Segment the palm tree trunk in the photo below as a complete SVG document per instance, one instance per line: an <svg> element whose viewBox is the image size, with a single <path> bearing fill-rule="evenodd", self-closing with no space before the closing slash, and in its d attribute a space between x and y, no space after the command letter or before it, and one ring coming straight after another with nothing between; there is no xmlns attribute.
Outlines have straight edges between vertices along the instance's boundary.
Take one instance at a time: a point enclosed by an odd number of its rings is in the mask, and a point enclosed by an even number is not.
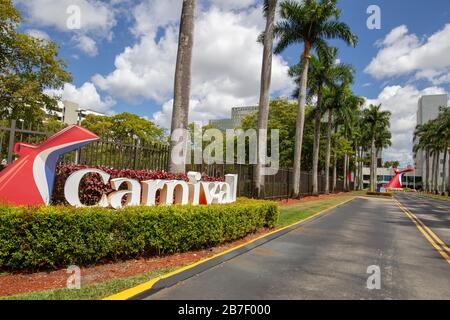
<svg viewBox="0 0 450 320"><path fill-rule="evenodd" d="M449 171L448 174L447 189L447 196L449 196L450 198L450 154L449 154L448 171ZM447 150L448 153L450 153L450 150Z"/></svg>
<svg viewBox="0 0 450 320"><path fill-rule="evenodd" d="M441 190L444 194L446 190L446 185L445 187L446 181L446 169L447 155L447 151L448 147L446 146L445 145L444 151L443 168L443 169L442 183Z"/></svg>
<svg viewBox="0 0 450 320"><path fill-rule="evenodd" d="M348 155L346 154L345 153L344 158L343 172L344 180L344 192L348 192L348 183L347 174L348 176L347 167Z"/></svg>
<svg viewBox="0 0 450 320"><path fill-rule="evenodd" d="M350 187L351 181L350 175L351 177L350 165L351 159L350 155L347 155L346 169L347 175L346 174L347 180L347 191L351 191L351 185Z"/></svg>
<svg viewBox="0 0 450 320"><path fill-rule="evenodd" d="M431 194L434 190L434 186L435 170L435 163L436 165L435 158L435 152L433 152L432 155L432 160L431 158L432 166L431 175L430 190Z"/></svg>
<svg viewBox="0 0 450 320"><path fill-rule="evenodd" d="M325 188L325 194L329 194L330 192L330 171L331 151L332 127L332 111L330 108L328 111L328 115L327 136L327 143L325 165L325 181L326 179Z"/></svg>
<svg viewBox="0 0 450 320"><path fill-rule="evenodd" d="M364 184L363 180L364 180L363 174L363 170L364 164L362 160L363 158L363 148L361 148L360 153L360 160L361 158L360 165L360 173L359 171L360 177L360 190L363 190L364 188Z"/></svg>
<svg viewBox="0 0 450 320"><path fill-rule="evenodd" d="M254 174L255 196L258 198L264 198L265 194L265 178L264 169L267 150L267 134L270 97L270 90L272 70L273 35L275 15L276 11L277 0L268 0L268 6L266 16L266 24L264 36L264 44L262 65L260 94L258 120L258 156L256 168Z"/></svg>
<svg viewBox="0 0 450 320"><path fill-rule="evenodd" d="M196 4L196 0L183 0L182 11L181 16L178 49L175 74L174 89L174 99L172 115L171 131L171 135L169 153L169 171L175 173L184 173L186 169L186 160L187 134L190 96L191 83L192 55L194 39L194 17ZM178 143L183 143L183 153L171 155ZM183 130L178 140L173 135L174 131L179 129Z"/></svg>
<svg viewBox="0 0 450 320"><path fill-rule="evenodd" d="M356 191L358 190L359 186L359 165L358 156L359 158L358 148L359 147L355 146L355 164L354 181L353 190Z"/></svg>
<svg viewBox="0 0 450 320"><path fill-rule="evenodd" d="M435 174L434 191L437 195L439 192L439 171L440 163L439 165L440 152L438 151L436 151L436 163Z"/></svg>
<svg viewBox="0 0 450 320"><path fill-rule="evenodd" d="M370 178L371 188L371 192L375 192L376 190L376 185L375 187L376 181L376 157L375 151L376 153L375 141L375 137L376 136L372 135L371 148L371 170L370 174L371 180Z"/></svg>
<svg viewBox="0 0 450 320"><path fill-rule="evenodd" d="M333 158L333 181L332 192L334 193L336 192L337 184L337 155L335 151L334 153Z"/></svg>
<svg viewBox="0 0 450 320"><path fill-rule="evenodd" d="M321 120L322 116L321 109L322 93L322 89L319 85L318 93L318 97L317 104L315 112L315 125L314 134L313 153L312 176L312 195L316 197L319 193L318 188L318 170L319 154L320 148L321 126Z"/></svg>
<svg viewBox="0 0 450 320"><path fill-rule="evenodd" d="M426 170L425 175L426 173L425 182L425 192L430 192L430 181L429 177L430 169L430 154L429 150L426 150Z"/></svg>
<svg viewBox="0 0 450 320"><path fill-rule="evenodd" d="M307 84L310 55L310 44L306 42L305 44L304 53L302 57L302 73L300 86L299 91L298 108L298 112L296 124L295 147L293 169L293 183L292 198L300 198L300 188L302 148L305 117L306 95Z"/></svg>

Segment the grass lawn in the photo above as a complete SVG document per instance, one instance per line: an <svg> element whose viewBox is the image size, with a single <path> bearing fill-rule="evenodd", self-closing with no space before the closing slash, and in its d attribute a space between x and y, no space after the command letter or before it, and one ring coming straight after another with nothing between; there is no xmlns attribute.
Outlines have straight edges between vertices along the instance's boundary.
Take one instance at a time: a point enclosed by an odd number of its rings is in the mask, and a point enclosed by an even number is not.
<svg viewBox="0 0 450 320"><path fill-rule="evenodd" d="M151 279L173 271L178 268L168 268L166 269L162 269L151 272L136 275L132 277L124 278L120 278L81 287L81 289L59 289L14 295L5 297L0 297L0 300L92 300L99 299L135 286L145 282Z"/></svg>
<svg viewBox="0 0 450 320"><path fill-rule="evenodd" d="M283 227L297 222L329 208L340 204L351 199L355 198L356 195L346 195L332 198L323 199L315 201L310 201L290 206L285 206L280 208L280 218L278 223L278 227Z"/></svg>
<svg viewBox="0 0 450 320"><path fill-rule="evenodd" d="M152 272L140 274L131 277L114 279L95 284L83 286L79 290L59 289L30 293L21 294L5 297L0 297L0 300L91 300L100 299L138 285L151 279L173 271L179 268L176 267L168 269L160 269ZM340 196L332 198L322 199L315 201L310 201L289 206L284 206L280 207L280 218L277 227L283 227L297 222L329 208L345 202L360 195L364 195L364 191L360 194L355 192L349 195Z"/></svg>

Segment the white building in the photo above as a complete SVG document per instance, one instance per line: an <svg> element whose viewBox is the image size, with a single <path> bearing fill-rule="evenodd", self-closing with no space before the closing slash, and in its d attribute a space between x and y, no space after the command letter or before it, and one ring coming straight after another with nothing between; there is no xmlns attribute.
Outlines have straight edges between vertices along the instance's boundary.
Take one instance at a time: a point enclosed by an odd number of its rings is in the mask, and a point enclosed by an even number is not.
<svg viewBox="0 0 450 320"><path fill-rule="evenodd" d="M57 117L60 121L65 123L69 125L78 124L83 120L86 116L91 114L101 116L108 116L105 114L101 113L87 109L83 109L76 103L70 101L66 101L60 102L59 100L58 105L58 111L49 111L45 109L43 110L47 113Z"/></svg>
<svg viewBox="0 0 450 320"><path fill-rule="evenodd" d="M377 187L385 186L390 182L395 175L392 166L391 168L377 167ZM420 178L417 176L418 172L412 172L403 174L402 185L404 187L408 187L413 189L417 187L420 182ZM363 183L365 189L370 185L370 167L363 167Z"/></svg>
<svg viewBox="0 0 450 320"><path fill-rule="evenodd" d="M426 123L429 121L437 118L439 114L439 108L448 105L448 98L447 94L442 94L438 95L430 95L422 96L419 100L418 104L417 117L417 125L421 125ZM417 169L416 174L421 177L421 180L424 181L426 176L426 161L425 152L422 150L414 154L415 165ZM444 177L447 182L447 176L443 177L443 167L444 155L442 154L439 160L439 164L440 170L438 176L439 176L438 181L440 187L442 185L442 181ZM431 180L431 173L432 159L430 159L429 176ZM414 144L418 143L418 141L414 140Z"/></svg>

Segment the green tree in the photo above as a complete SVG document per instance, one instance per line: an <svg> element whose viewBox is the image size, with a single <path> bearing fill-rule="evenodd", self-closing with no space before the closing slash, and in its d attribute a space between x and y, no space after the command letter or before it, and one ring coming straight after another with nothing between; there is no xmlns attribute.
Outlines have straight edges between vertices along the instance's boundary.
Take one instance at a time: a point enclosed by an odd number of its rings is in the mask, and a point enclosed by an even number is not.
<svg viewBox="0 0 450 320"><path fill-rule="evenodd" d="M11 0L0 0L0 119L22 119L28 124L41 124L45 117L45 112L41 109L45 107L49 111L55 110L57 106L57 99L48 96L44 93L44 89L59 88L66 82L71 82L71 76L66 70L66 65L63 60L58 57L58 47L53 41L39 39L16 31L22 18L14 7Z"/></svg>
<svg viewBox="0 0 450 320"><path fill-rule="evenodd" d="M105 116L89 115L82 121L81 125L95 133L101 137L111 139L123 143L134 143L137 137L143 145L158 142L162 143L167 141L163 129L159 127L151 121L140 117L136 115L125 112L111 117Z"/></svg>
<svg viewBox="0 0 450 320"><path fill-rule="evenodd" d="M344 83L349 83L353 81L353 68L349 65L341 63L336 63L338 52L337 48L326 48L325 52L319 51L317 57L313 55L310 60L310 66L308 84L310 97L317 96L317 101L314 113L315 122L314 131L314 135L312 173L312 190L313 195L318 195L318 174L322 116L327 109L329 109L323 101L324 94L330 96L330 91L338 87ZM298 65L291 68L289 72L291 76L296 78L297 85L301 80L301 66ZM328 118L328 136L331 144L332 119L330 118L331 112ZM325 193L329 194L329 175L327 180ZM327 152L327 160L330 155L331 147ZM298 97L298 88L293 95ZM328 172L329 170L329 159L328 162Z"/></svg>
<svg viewBox="0 0 450 320"><path fill-rule="evenodd" d="M377 139L381 139L381 135L390 127L390 121L391 113L388 111L381 111L381 105L370 105L369 108L364 110L363 113L364 122L367 124L370 134L371 142L371 165L370 170L371 182L370 180L371 187L371 191L374 192L376 187L377 167Z"/></svg>
<svg viewBox="0 0 450 320"><path fill-rule="evenodd" d="M295 125L297 110L297 104L284 99L280 98L271 101L269 109L268 131L275 129L279 130L280 146L279 145L280 157L280 167L292 168L293 164L293 158L295 147ZM258 114L251 114L243 119L242 124L242 129L246 130L251 129L257 129L258 123ZM306 124L305 129L306 136L311 137L311 139L306 139L305 146L308 150L312 150L312 146L313 122ZM310 152L306 152L304 155L304 159L311 160ZM307 107L307 113L312 113L312 107ZM270 135L269 133L268 145L270 146Z"/></svg>
<svg viewBox="0 0 450 320"><path fill-rule="evenodd" d="M414 133L414 140L416 143L414 144L413 151L415 153L422 151L425 153L425 168L426 166L425 175L425 181L423 181L423 185L424 191L429 192L431 191L430 178L430 161L432 146L432 136L433 132L432 127L433 126L431 122L427 122L427 123L417 126Z"/></svg>
<svg viewBox="0 0 450 320"><path fill-rule="evenodd" d="M340 15L340 11L337 7L337 0L305 0L300 2L289 0L283 0L280 5L280 15L281 19L275 26L274 32L279 41L275 49L275 53L280 53L293 44L301 43L304 45L302 54L300 59L302 68L298 102L298 111L296 124L296 128L294 162L294 172L292 196L296 198L300 197L300 178L303 140L303 135L305 120L306 94L308 78L309 63L311 58L311 51L315 49L321 50L326 47L326 40L331 39L343 39L347 44L355 46L358 38L351 31L348 25L339 21Z"/></svg>
<svg viewBox="0 0 450 320"><path fill-rule="evenodd" d="M413 151L416 153L420 150L425 151L426 164L425 191L438 193L446 191L446 183L447 159L449 151L450 131L450 107L441 107L439 115L437 118L417 127L415 131L415 143ZM440 158L441 152L444 156L443 163L443 181L439 187ZM447 190L450 195L450 174L449 174ZM430 161L432 161L431 168L430 167ZM431 180L429 175L431 170Z"/></svg>
<svg viewBox="0 0 450 320"><path fill-rule="evenodd" d="M438 134L441 138L442 153L444 153L443 166L443 171L442 188L441 186L442 192L446 192L446 183L445 179L446 175L448 176L447 183L447 195L450 196L450 162L447 169L447 159L450 159L450 125L450 107L448 106L446 107L441 107L439 115L437 119L437 130Z"/></svg>

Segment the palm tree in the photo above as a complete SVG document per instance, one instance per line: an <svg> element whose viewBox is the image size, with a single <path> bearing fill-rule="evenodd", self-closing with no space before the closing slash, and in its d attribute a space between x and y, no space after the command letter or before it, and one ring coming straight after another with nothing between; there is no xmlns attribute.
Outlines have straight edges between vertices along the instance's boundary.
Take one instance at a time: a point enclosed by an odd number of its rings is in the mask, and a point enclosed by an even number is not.
<svg viewBox="0 0 450 320"><path fill-rule="evenodd" d="M341 63L336 63L337 55L337 48L331 48L324 53L319 53L319 59L313 56L310 61L309 81L310 95L317 95L317 104L315 110L315 123L314 136L313 153L312 176L312 183L313 195L318 195L318 168L320 144L321 124L322 116L324 111L323 96L324 90L328 92L330 88L335 87L343 83L348 83L352 81L353 75L353 70L351 66ZM328 127L331 137L332 123L329 123ZM329 182L325 183L328 187ZM328 193L329 193L329 190L324 190ZM330 142L330 149L331 147L331 140ZM331 150L329 155L331 156Z"/></svg>
<svg viewBox="0 0 450 320"><path fill-rule="evenodd" d="M426 168L424 185L423 187L425 192L431 192L430 177L430 168L431 146L431 137L432 129L431 131L432 123L429 122L422 125L418 125L414 133L414 141L418 141L416 142L412 151L416 153L422 150L425 154L426 163L425 164Z"/></svg>
<svg viewBox="0 0 450 320"><path fill-rule="evenodd" d="M298 102L298 112L296 126L293 179L293 185L292 196L296 198L300 197L300 179L303 133L305 118L306 93L309 65L312 50L326 48L326 39L343 39L347 44L355 46L358 38L351 31L348 25L339 21L340 15L340 11L337 7L337 0L306 0L299 2L291 0L283 0L280 5L280 12L281 20L275 25L274 34L278 37L279 41L275 49L275 53L280 53L291 45L298 43L303 43L304 47L303 52L300 59L302 68Z"/></svg>
<svg viewBox="0 0 450 320"><path fill-rule="evenodd" d="M267 146L267 134L269 110L270 90L272 67L272 56L274 32L274 24L277 2L277 0L264 0L264 15L266 18L266 27L264 32L260 38L264 45L261 78L260 98L259 102L258 125L258 153L256 169L254 174L255 194L258 198L264 197L264 191L265 181L263 171L265 163L261 162L265 158Z"/></svg>
<svg viewBox="0 0 450 320"><path fill-rule="evenodd" d="M186 154L184 146L183 153L178 155L172 155L173 150L178 143L184 143L187 147L187 134L190 96L191 82L192 56L194 37L194 17L196 4L196 0L183 0L180 24L179 40L175 74L174 89L174 100L172 113L171 134L169 153L169 171L175 173L184 173L186 169L185 158ZM179 140L175 140L174 131L182 128L183 131Z"/></svg>
<svg viewBox="0 0 450 320"><path fill-rule="evenodd" d="M446 192L446 180L445 178L447 174L446 172L447 170L446 166L447 162L447 157L449 152L450 130L450 107L441 107L439 115L436 121L436 133L438 137L440 137L439 141L441 142L441 150L443 153L443 172L441 188L442 192ZM449 173L448 182L448 191L450 191L450 175ZM450 197L450 192L448 194Z"/></svg>
<svg viewBox="0 0 450 320"><path fill-rule="evenodd" d="M368 125L369 130L371 139L371 157L370 178L371 190L373 193L376 189L377 175L377 149L376 145L377 141L377 136L386 129L390 127L390 121L391 113L388 111L381 111L381 105L370 105L369 108L363 111L364 122Z"/></svg>
<svg viewBox="0 0 450 320"><path fill-rule="evenodd" d="M377 132L376 137L377 135L376 142L376 153L379 154L382 150L392 146L392 135L388 127L380 127L378 129L377 127ZM397 161L394 161L393 164L394 167L398 167Z"/></svg>
<svg viewBox="0 0 450 320"><path fill-rule="evenodd" d="M334 106L335 119L335 123L341 127L341 131L344 139L354 141L358 130L360 109L365 101L362 97L355 96L348 85L345 85L339 95ZM350 171L350 153L354 153L352 149L351 152L346 152L343 157L344 159L344 191L349 191L349 183L348 174Z"/></svg>

